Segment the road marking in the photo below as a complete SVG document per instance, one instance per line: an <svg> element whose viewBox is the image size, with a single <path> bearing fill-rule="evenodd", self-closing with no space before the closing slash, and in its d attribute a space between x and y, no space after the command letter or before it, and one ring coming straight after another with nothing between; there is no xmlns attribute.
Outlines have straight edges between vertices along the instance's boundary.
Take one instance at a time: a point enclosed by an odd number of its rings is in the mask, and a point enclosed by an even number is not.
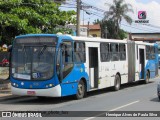
<svg viewBox="0 0 160 120"><path fill-rule="evenodd" d="M114 111L128 106L136 103L140 101L138 100L133 102L132 102L128 104L118 107L114 109L108 111Z"/></svg>
<svg viewBox="0 0 160 120"><path fill-rule="evenodd" d="M140 102L140 100L139 100L132 102L122 106L109 110L109 111L113 111L118 110L125 107L129 106L136 103ZM97 117L102 115L106 113L106 112L99 114L93 117L90 117L83 120L88 120L95 119Z"/></svg>

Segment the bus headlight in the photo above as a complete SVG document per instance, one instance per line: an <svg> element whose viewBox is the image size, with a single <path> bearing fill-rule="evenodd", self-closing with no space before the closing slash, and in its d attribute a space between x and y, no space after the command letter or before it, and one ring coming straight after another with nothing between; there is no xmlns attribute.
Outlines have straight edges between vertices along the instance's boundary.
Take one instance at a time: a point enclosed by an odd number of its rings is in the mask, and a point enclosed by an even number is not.
<svg viewBox="0 0 160 120"><path fill-rule="evenodd" d="M16 83L11 84L14 86L16 86Z"/></svg>
<svg viewBox="0 0 160 120"><path fill-rule="evenodd" d="M49 88L54 86L54 84L50 84L46 85L46 88Z"/></svg>
<svg viewBox="0 0 160 120"><path fill-rule="evenodd" d="M18 87L18 84L14 83L13 82L12 86L17 87Z"/></svg>
<svg viewBox="0 0 160 120"><path fill-rule="evenodd" d="M53 84L49 84L49 87L53 87Z"/></svg>

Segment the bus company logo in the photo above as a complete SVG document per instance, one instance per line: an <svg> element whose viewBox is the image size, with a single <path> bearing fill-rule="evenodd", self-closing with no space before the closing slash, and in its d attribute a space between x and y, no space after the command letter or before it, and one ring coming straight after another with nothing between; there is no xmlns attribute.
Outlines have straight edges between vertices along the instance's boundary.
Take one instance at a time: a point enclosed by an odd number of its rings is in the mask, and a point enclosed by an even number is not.
<svg viewBox="0 0 160 120"><path fill-rule="evenodd" d="M139 11L138 14L138 19L146 19L147 15L146 11Z"/></svg>
<svg viewBox="0 0 160 120"><path fill-rule="evenodd" d="M145 11L138 11L138 20L135 20L135 23L141 23L146 24L144 23L149 23L149 20L146 20L147 16L147 12Z"/></svg>
<svg viewBox="0 0 160 120"><path fill-rule="evenodd" d="M11 112L2 112L2 117L12 117L11 114Z"/></svg>

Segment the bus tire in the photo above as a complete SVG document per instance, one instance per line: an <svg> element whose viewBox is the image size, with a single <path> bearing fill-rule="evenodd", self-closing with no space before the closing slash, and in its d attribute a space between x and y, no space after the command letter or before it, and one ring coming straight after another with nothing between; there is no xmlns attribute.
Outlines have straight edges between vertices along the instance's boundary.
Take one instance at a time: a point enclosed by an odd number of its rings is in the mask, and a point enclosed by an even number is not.
<svg viewBox="0 0 160 120"><path fill-rule="evenodd" d="M148 84L149 82L149 72L147 70L146 77L146 78L144 82L146 83L144 84Z"/></svg>
<svg viewBox="0 0 160 120"><path fill-rule="evenodd" d="M86 92L86 87L84 82L82 81L84 80L80 80L80 82L78 84L77 92L75 96L75 98L78 99L76 100L81 99L85 96Z"/></svg>
<svg viewBox="0 0 160 120"><path fill-rule="evenodd" d="M120 88L121 81L120 80L120 76L118 74L115 76L114 85L114 91L118 91Z"/></svg>

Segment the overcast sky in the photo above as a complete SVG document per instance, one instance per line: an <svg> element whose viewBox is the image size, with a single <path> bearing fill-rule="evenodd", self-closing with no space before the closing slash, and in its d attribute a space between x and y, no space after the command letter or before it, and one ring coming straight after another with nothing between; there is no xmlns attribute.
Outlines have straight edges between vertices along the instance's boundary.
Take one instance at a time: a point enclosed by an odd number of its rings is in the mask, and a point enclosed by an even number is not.
<svg viewBox="0 0 160 120"><path fill-rule="evenodd" d="M130 3L132 5L134 12L134 14L129 13L128 15L130 15L133 20L133 24L131 25L127 24L124 20L122 21L121 28L129 32L135 33L146 32L144 33L160 32L160 0L124 0L127 2L125 3ZM103 15L103 12L92 10L94 9L87 9L88 12L92 12L95 14L87 15L84 11L84 19L83 16L83 11L81 11L81 24L83 24L83 19L86 25L89 20L91 24L96 19L102 19ZM109 8L107 4L112 4L113 2L113 0L82 0L82 2L83 2L101 9L107 11L109 10ZM135 20L138 20L138 11L146 11L147 15L146 21L147 20L149 20L149 24L146 25L134 23ZM70 0L73 1L77 1L75 0Z"/></svg>

